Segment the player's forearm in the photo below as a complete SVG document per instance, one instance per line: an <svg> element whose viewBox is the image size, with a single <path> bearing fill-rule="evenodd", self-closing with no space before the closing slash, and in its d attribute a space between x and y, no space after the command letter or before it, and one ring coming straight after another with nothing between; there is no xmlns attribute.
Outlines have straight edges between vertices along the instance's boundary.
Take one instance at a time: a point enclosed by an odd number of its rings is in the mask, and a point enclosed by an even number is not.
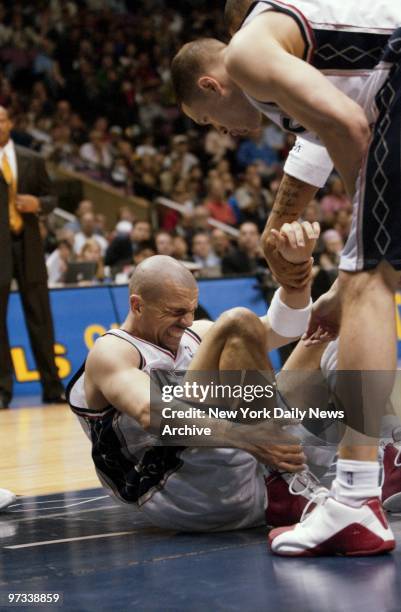
<svg viewBox="0 0 401 612"><path fill-rule="evenodd" d="M265 229L266 234L271 229L280 229L283 224L287 222L291 222L299 218L304 211L308 203L312 200L316 193L318 188L302 181L287 174L284 174L270 214Z"/></svg>

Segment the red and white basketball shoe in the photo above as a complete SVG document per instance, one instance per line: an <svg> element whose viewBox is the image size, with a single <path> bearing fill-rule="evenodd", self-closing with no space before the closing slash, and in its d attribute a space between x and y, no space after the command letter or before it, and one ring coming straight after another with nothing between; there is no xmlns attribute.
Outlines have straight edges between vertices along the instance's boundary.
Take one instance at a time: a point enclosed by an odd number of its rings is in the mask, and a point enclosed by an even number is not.
<svg viewBox="0 0 401 612"><path fill-rule="evenodd" d="M392 551L395 546L394 536L384 513L379 498L373 498L367 501L359 507L354 507L344 504L329 496L324 502L316 506L314 510L308 514L304 520L293 526L274 529L269 533L269 543L274 554L285 556L307 556L340 555L349 556L374 555Z"/></svg>
<svg viewBox="0 0 401 612"><path fill-rule="evenodd" d="M267 507L265 515L267 525L277 527L283 526L295 523L301 520L306 513L314 508L318 500L324 498L328 495L328 490L320 484L319 480L307 469L302 472L297 474L288 473L272 472L265 480L267 492Z"/></svg>
<svg viewBox="0 0 401 612"><path fill-rule="evenodd" d="M393 433L394 443L389 443L384 446L383 455L383 472L382 499L383 507L390 512L401 512L401 431L398 427Z"/></svg>
<svg viewBox="0 0 401 612"><path fill-rule="evenodd" d="M8 490L4 489L0 489L0 511L4 510L16 500L16 498L15 494Z"/></svg>

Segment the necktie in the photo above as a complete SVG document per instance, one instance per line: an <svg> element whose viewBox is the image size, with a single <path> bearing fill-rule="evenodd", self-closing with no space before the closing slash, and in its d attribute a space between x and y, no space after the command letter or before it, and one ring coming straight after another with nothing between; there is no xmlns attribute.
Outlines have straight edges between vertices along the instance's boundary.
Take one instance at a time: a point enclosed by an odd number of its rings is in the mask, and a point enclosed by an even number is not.
<svg viewBox="0 0 401 612"><path fill-rule="evenodd" d="M16 206L17 184L9 163L8 158L4 152L2 160L2 170L3 176L8 186L9 196L9 222L11 231L16 234L20 233L23 227L23 219L21 214L18 210Z"/></svg>

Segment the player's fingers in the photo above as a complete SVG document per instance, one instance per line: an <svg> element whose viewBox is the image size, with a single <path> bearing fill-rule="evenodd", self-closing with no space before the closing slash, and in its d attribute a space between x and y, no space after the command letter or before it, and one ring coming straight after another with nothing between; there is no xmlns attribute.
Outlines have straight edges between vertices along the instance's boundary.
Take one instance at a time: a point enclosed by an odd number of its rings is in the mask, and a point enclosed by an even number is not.
<svg viewBox="0 0 401 612"><path fill-rule="evenodd" d="M283 452L284 451L279 452L269 449L269 451L274 458L275 456L276 461L288 461L288 463L305 463L306 459L305 454L301 451L293 452L295 453Z"/></svg>
<svg viewBox="0 0 401 612"><path fill-rule="evenodd" d="M292 454L297 455L303 452L303 448L295 438L293 438L294 442L295 443L291 443L291 437L289 434L289 438L286 443L274 444L269 447L272 453L281 454L279 453L286 454Z"/></svg>
<svg viewBox="0 0 401 612"><path fill-rule="evenodd" d="M305 241L303 229L300 223L296 222L292 222L292 226L295 236L298 248L299 247L304 247L305 245Z"/></svg>
<svg viewBox="0 0 401 612"><path fill-rule="evenodd" d="M309 320L306 332L302 335L302 340L306 340L310 338L315 332L317 329L319 325L315 318L312 313L312 315Z"/></svg>
<svg viewBox="0 0 401 612"><path fill-rule="evenodd" d="M312 226L308 221L304 221L302 224L302 228L304 233L308 239L312 240L315 239L315 234L314 230Z"/></svg>
<svg viewBox="0 0 401 612"><path fill-rule="evenodd" d="M281 237L282 236L284 236L288 241L288 242L292 248L296 248L297 247L297 243L294 231L292 225L288 223L284 223L280 230Z"/></svg>
<svg viewBox="0 0 401 612"><path fill-rule="evenodd" d="M315 237L315 239L318 239L320 235L321 229L320 224L317 222L313 222L312 226L314 231Z"/></svg>
<svg viewBox="0 0 401 612"><path fill-rule="evenodd" d="M301 472L305 469L306 469L306 465L304 464L294 464L286 462L279 462L276 466L285 471L294 473Z"/></svg>

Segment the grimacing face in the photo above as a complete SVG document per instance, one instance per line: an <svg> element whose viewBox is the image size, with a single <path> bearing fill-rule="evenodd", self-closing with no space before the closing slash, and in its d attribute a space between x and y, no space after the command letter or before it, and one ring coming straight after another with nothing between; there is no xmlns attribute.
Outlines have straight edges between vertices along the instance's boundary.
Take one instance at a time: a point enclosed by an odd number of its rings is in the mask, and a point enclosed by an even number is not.
<svg viewBox="0 0 401 612"><path fill-rule="evenodd" d="M175 284L170 284L164 290L157 301L144 302L142 306L141 319L141 326L146 332L147 338L153 343L166 348L173 352L177 352L184 330L192 325L194 319L194 315L198 302L198 288L192 288L191 289Z"/></svg>
<svg viewBox="0 0 401 612"><path fill-rule="evenodd" d="M244 136L251 132L258 130L261 124L261 114L249 101L238 87L234 86L228 95L223 95L216 93L212 95L200 91L198 97L189 105L183 104L182 107L183 112L196 123L200 125L211 125L221 133L228 133L234 136Z"/></svg>

